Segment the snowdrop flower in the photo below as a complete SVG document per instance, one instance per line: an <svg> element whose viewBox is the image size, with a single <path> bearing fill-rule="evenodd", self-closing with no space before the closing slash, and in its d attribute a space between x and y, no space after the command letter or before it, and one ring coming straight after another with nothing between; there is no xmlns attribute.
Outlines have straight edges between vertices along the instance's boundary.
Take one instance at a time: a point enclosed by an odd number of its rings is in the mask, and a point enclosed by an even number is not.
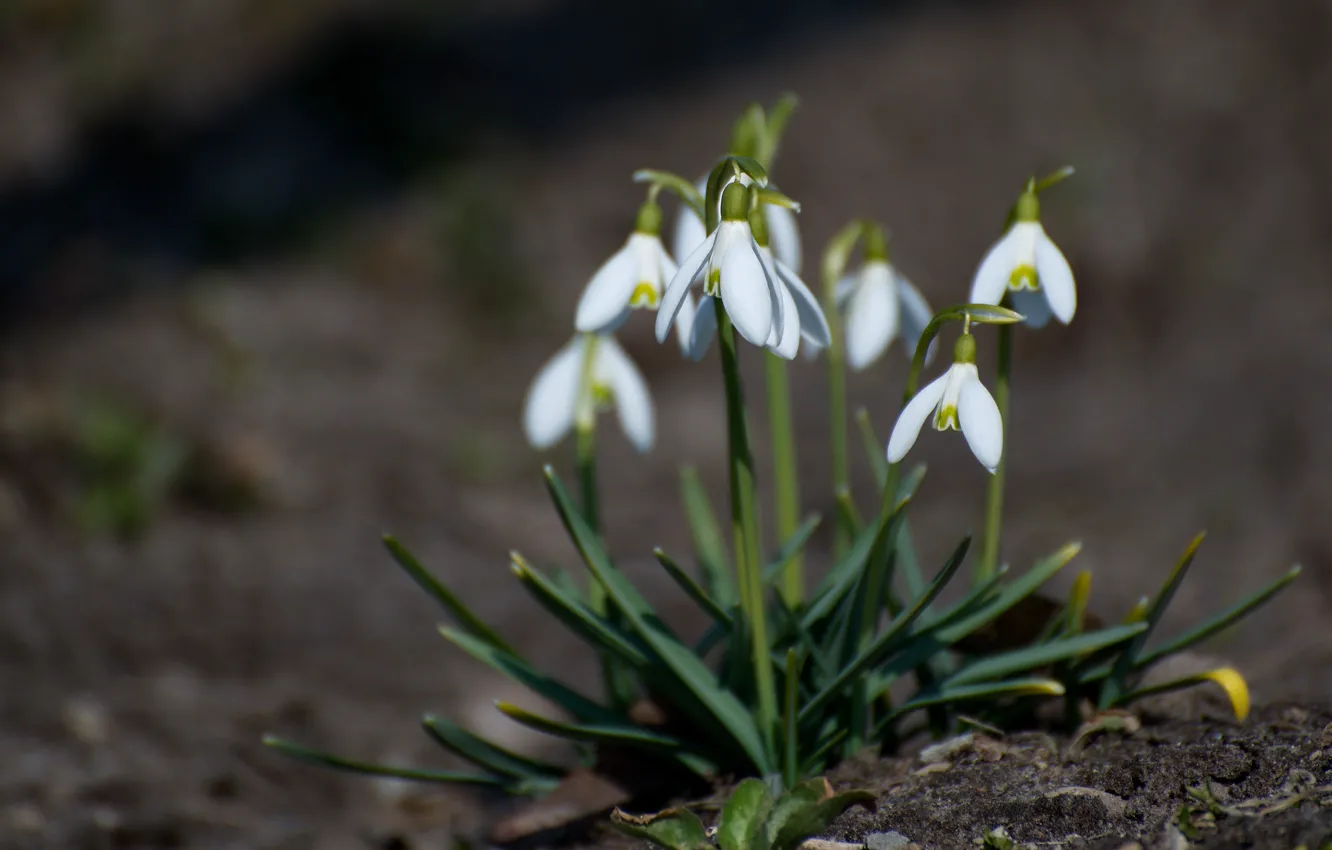
<svg viewBox="0 0 1332 850"><path fill-rule="evenodd" d="M528 442L538 450L549 448L563 439L575 426L581 430L591 430L598 411L614 406L622 427L631 444L640 452L647 452L654 443L654 410L647 387L639 371L614 339L609 334L579 334L561 349L541 368L528 391L524 406L523 425Z"/></svg>
<svg viewBox="0 0 1332 850"><path fill-rule="evenodd" d="M585 333L612 332L626 321L632 310L642 308L657 310L665 286L678 272L677 266L662 244L659 234L662 222L661 206L649 199L639 209L633 231L624 245L597 270L583 292L576 311L575 329ZM688 326L692 321L693 301L685 307L688 322L681 325L679 340L683 349L688 341Z"/></svg>
<svg viewBox="0 0 1332 850"><path fill-rule="evenodd" d="M1076 308L1076 293L1073 276L1067 260L1046 234L1039 220L1039 204L1033 182L1020 196L1014 210L1014 222L1002 238L991 247L978 268L973 281L970 299L972 303L999 305L1007 290L1014 310L1026 315L1026 325L1036 328L1044 326L1052 315L1065 325L1072 321Z"/></svg>
<svg viewBox="0 0 1332 850"><path fill-rule="evenodd" d="M765 215L758 211L751 211L748 222L769 280L777 281L777 294L781 301L784 322L781 328L774 326L764 347L785 359L793 359L803 339L811 350L816 351L830 345L831 337L829 326L816 297L795 272L775 256L769 245L769 232ZM702 359L716 331L715 310L710 297L705 296L701 301L691 332L686 354L693 359Z"/></svg>
<svg viewBox="0 0 1332 850"><path fill-rule="evenodd" d="M771 247L775 256L796 273L800 272L802 261L802 245L794 211L778 205L766 204L762 207L771 238ZM681 205L672 239L672 249L675 257L688 257L706 238L705 224L689 207ZM752 185L752 178L747 174L741 173L738 179L745 186ZM700 193L706 192L706 179L696 184Z"/></svg>
<svg viewBox="0 0 1332 850"><path fill-rule="evenodd" d="M865 262L857 272L839 282L835 294L838 307L844 314L847 361L853 370L862 370L877 360L900 331L907 358L912 357L919 340L934 313L919 291L888 262L884 233L875 226L866 237ZM933 353L933 345L926 359Z"/></svg>
<svg viewBox="0 0 1332 850"><path fill-rule="evenodd" d="M776 331L776 339L782 339L785 328L784 302L778 289L784 289L764 263L750 226L748 215L750 203L749 189L736 180L727 185L722 193L720 224L684 261L666 289L656 320L656 335L659 342L663 341L680 313L693 284L702 279L704 296L720 298L729 317L739 334L754 345L765 346ZM704 298L690 329L693 337L693 326L704 320L711 302ZM791 321L799 321L793 314Z"/></svg>
<svg viewBox="0 0 1332 850"><path fill-rule="evenodd" d="M975 363L975 343L971 333L964 332L955 346L955 362L946 373L923 388L902 409L888 441L886 458L892 463L898 463L914 444L925 421L932 417L934 428L940 431L951 429L961 430L976 458L993 474L1001 460L1003 444L1003 421L994 399L980 381Z"/></svg>

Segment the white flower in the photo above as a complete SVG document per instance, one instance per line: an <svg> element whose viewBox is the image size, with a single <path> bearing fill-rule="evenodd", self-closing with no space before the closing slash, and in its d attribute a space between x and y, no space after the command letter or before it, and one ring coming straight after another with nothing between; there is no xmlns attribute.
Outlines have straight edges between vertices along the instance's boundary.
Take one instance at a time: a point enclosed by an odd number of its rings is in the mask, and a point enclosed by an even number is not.
<svg viewBox="0 0 1332 850"><path fill-rule="evenodd" d="M541 368L528 391L524 406L523 425L528 442L539 450L555 445L577 424L579 428L591 428L597 411L614 405L621 425L631 444L640 452L647 452L654 443L654 414L652 402L642 375L614 339L606 334L579 334L561 349Z"/></svg>
<svg viewBox="0 0 1332 850"><path fill-rule="evenodd" d="M919 391L902 410L890 436L887 447L887 459L892 463L898 463L914 444L925 421L932 416L935 430L960 429L975 456L989 472L994 472L1001 460L1003 444L1003 421L994 399L980 381L974 361L974 340L967 347L971 360L964 357L964 344L959 340L958 359L947 372ZM971 340L970 335L964 335L963 340Z"/></svg>
<svg viewBox="0 0 1332 850"><path fill-rule="evenodd" d="M770 236L770 245L776 257L798 274L802 264L802 246L795 212L779 205L765 204L763 209ZM687 206L681 205L677 218L672 240L672 249L675 257L687 257L706 239L704 222ZM745 186L751 185L753 179L742 173L738 179ZM696 184L700 193L706 192L706 179Z"/></svg>
<svg viewBox="0 0 1332 850"><path fill-rule="evenodd" d="M781 300L784 320L780 335L776 326L771 329L765 348L787 360L794 359L802 339L812 352L827 347L831 342L830 330L822 309L812 291L794 272L774 256L768 247L760 246L758 250L770 277L778 281L778 296ZM706 352L716 331L715 310L710 297L701 298L699 309L692 326L686 355L696 360L701 359Z"/></svg>
<svg viewBox="0 0 1332 850"><path fill-rule="evenodd" d="M656 321L656 335L659 342L664 340L688 296L693 283L701 279L705 296L720 297L734 327L749 343L764 347L775 330L779 339L784 331L783 299L779 291L782 287L762 259L747 218L749 202L748 189L738 182L731 182L722 193L722 219L717 229L705 238L684 261L665 291ZM700 309L697 315L702 316L708 310Z"/></svg>
<svg viewBox="0 0 1332 850"><path fill-rule="evenodd" d="M992 246L978 267L971 290L970 302L998 305L1008 290L1013 308L1026 316L1026 324L1031 327L1043 327L1052 315L1065 325L1070 322L1076 310L1076 294L1073 275L1067 261L1059 249L1049 238L1038 220L1019 218L1005 235Z"/></svg>
<svg viewBox="0 0 1332 850"><path fill-rule="evenodd" d="M932 310L917 289L884 259L869 259L855 274L840 281L835 292L837 304L844 314L847 362L854 370L862 370L877 360L900 331L907 356L913 356L919 339L933 316ZM933 345L926 357L933 353Z"/></svg>
<svg viewBox="0 0 1332 850"><path fill-rule="evenodd" d="M610 332L619 328L628 318L632 310L642 308L657 310L666 284L678 271L676 264L666 251L659 237L662 210L654 201L648 201L640 208L634 231L621 248L602 264L586 286L578 304L575 319L575 329L584 333ZM679 341L683 350L688 341L688 323L680 328ZM692 302L686 306L690 322L693 314Z"/></svg>

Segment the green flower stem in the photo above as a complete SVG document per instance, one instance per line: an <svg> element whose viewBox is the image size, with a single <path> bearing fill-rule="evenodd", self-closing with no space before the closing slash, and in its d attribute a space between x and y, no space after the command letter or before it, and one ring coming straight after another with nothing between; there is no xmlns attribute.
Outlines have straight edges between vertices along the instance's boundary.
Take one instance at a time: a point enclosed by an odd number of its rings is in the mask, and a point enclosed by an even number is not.
<svg viewBox="0 0 1332 850"><path fill-rule="evenodd" d="M1005 451L988 484L985 510L982 553L974 575L975 584L980 584L989 579L997 571L1002 533L1002 517L1007 451ZM1004 325L998 328L997 341L997 369L993 395L1000 414L1006 437L1008 433L1011 380L1012 354L1012 325Z"/></svg>
<svg viewBox="0 0 1332 850"><path fill-rule="evenodd" d="M740 590L741 607L749 627L755 681L758 697L758 721L765 739L771 740L778 714L774 678L770 656L762 579L762 566L757 523L753 462L748 439L735 333L721 299L714 299L727 405L728 438L730 454L730 484L737 584Z"/></svg>
<svg viewBox="0 0 1332 850"><path fill-rule="evenodd" d="M842 321L837 309L835 294L837 279L824 278L824 310L830 330L830 344L827 351L828 371L830 439L832 461L833 493L849 492L849 469L847 451L846 383L844 351L842 341ZM851 533L844 523L834 523L834 558L839 561L850 547Z"/></svg>
<svg viewBox="0 0 1332 850"><path fill-rule="evenodd" d="M786 362L772 353L765 353L766 385L770 435L773 459L777 540L779 546L796 533L800 522L800 496L796 465L797 461ZM803 558L800 551L795 551L787 560L782 568L781 592L788 606L793 608L802 601L804 592Z"/></svg>

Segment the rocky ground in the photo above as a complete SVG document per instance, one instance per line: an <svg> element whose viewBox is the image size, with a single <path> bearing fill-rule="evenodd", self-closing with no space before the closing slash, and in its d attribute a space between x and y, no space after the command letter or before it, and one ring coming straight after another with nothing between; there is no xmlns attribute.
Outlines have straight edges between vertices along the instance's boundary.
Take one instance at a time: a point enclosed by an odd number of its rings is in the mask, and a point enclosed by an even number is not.
<svg viewBox="0 0 1332 850"><path fill-rule="evenodd" d="M804 98L777 171L784 190L801 200L810 255L850 215L879 216L893 228L896 259L936 305L955 301L1025 175L1071 161L1081 173L1046 203L1047 224L1079 272L1080 310L1074 326L1020 339L1010 455L1009 558L1019 566L1073 538L1085 543L1079 564L1095 571L1093 610L1113 618L1154 587L1199 527L1212 532L1164 627L1173 630L1303 562L1307 570L1293 590L1213 648L1247 673L1258 699L1321 703L1332 697L1332 548L1321 509L1332 496L1332 446L1324 437L1332 359L1321 340L1332 310L1328 128L1330 18L1324 3L1295 2L1279 17L1247 3L1137 2L1107 7L1053 3L903 5L781 37L718 74L701 67L569 105L571 120L491 123L469 112L470 144L357 192L333 215L254 238L159 201L199 185L225 152L271 153L296 136L246 134L246 93L288 73L292 96L326 91L297 73L314 26L283 21L271 48L227 88L147 99L186 128L229 105L221 130L150 150L172 177L153 186L107 179L92 195L59 177L98 162L79 146L102 116L149 89L190 92L188 62L171 86L150 72L67 99L33 95L35 82L76 94L102 78L95 63L71 78L57 39L6 54L6 115L25 130L59 128L61 147L6 133L2 257L27 289L4 344L0 389L0 844L23 847L368 847L397 835L419 847L477 827L489 812L471 798L348 779L279 760L256 743L270 729L366 757L446 765L415 725L423 710L447 712L524 748L545 746L497 719L490 699L521 697L441 644L433 629L437 614L380 550L379 534L392 530L538 661L586 683L594 667L511 586L504 553L515 547L536 561L573 563L517 425L524 386L566 334L574 300L589 271L622 239L639 192L626 179L641 164L701 172L746 101L793 89ZM613 437L603 461L609 540L635 578L678 619L688 616L650 560L652 544L685 553L688 536L674 497L679 464L694 462L719 497L724 443L715 363L685 364L636 320L623 338L654 390L660 443L646 460ZM1040 741L1018 737L1004 759L917 778L897 762L875 786L947 796L1011 767L1013 792L950 831L891 802L900 831L918 842L971 840L1019 801L1078 784L1125 800L1121 816L1100 795L1047 798L1039 830L1014 836L1158 834L1162 809L1143 808L1147 786L1039 755ZM1271 711L1249 727L1154 725L1125 742L1094 742L1107 767L1168 755L1175 739L1202 742L1169 786L1202 782L1206 747L1242 751L1255 765L1228 778L1225 805L1280 797L1295 768L1318 772L1324 715L1310 708L1300 722ZM982 473L955 440L925 437L919 450L932 469L914 511L926 558L941 559L979 512ZM821 368L794 370L807 501L826 514ZM895 354L850 386L886 434L905 369ZM187 246L139 238L134 221L179 222ZM284 173L282 157L237 173L252 187ZM1301 837L1316 808L1309 802L1276 817ZM1213 842L1254 820L1230 815L1198 833ZM355 146L325 151L336 174L355 172ZM254 23L239 13L188 30L227 33ZM148 30L138 54L165 53L172 31ZM376 120L436 99L424 85ZM78 228L43 230L76 200ZM811 558L824 562L829 541L817 537ZM497 17L532 13L517 2Z"/></svg>

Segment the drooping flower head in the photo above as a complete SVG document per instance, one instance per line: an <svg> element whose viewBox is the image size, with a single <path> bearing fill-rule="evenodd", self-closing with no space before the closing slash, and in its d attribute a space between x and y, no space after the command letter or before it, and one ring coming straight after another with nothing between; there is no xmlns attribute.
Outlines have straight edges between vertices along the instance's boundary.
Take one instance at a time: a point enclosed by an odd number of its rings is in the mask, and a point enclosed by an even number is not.
<svg viewBox="0 0 1332 850"><path fill-rule="evenodd" d="M726 312L737 331L752 344L764 347L775 330L779 340L784 330L783 301L779 292L780 285L763 262L749 222L750 189L737 179L727 184L721 193L721 219L719 225L684 261L666 289L656 320L656 334L659 342L663 341L677 318L692 286L702 280L704 296L721 299Z"/></svg>
<svg viewBox="0 0 1332 850"><path fill-rule="evenodd" d="M933 315L932 310L917 289L889 262L885 236L881 227L873 226L866 235L864 263L857 272L839 281L836 292L837 303L844 315L847 362L853 370L862 370L877 360L900 332L907 358L914 354L916 345Z"/></svg>
<svg viewBox="0 0 1332 850"><path fill-rule="evenodd" d="M888 441L886 458L892 463L898 463L914 444L926 420L931 419L936 430L960 430L976 458L992 473L996 470L1002 457L1003 439L1003 421L994 399L980 381L975 361L975 343L971 333L964 332L955 345L955 361L947 372L920 390L903 408Z"/></svg>
<svg viewBox="0 0 1332 850"><path fill-rule="evenodd" d="M575 426L582 430L592 430L597 412L613 407L629 441L640 453L650 450L655 438L653 405L646 384L638 370L610 334L579 334L555 354L538 372L527 394L523 418L524 430L529 443L538 450L549 448L562 440Z"/></svg>
<svg viewBox="0 0 1332 850"><path fill-rule="evenodd" d="M798 275L801 269L803 255L800 235L795 212L779 205L765 204L761 207L770 234L771 248L775 256ZM682 204L677 218L672 240L672 249L675 257L687 257L706 239L707 235L703 221L690 209ZM747 174L741 173L737 178L744 186L751 186L754 180ZM698 192L706 192L706 178L697 184Z"/></svg>
<svg viewBox="0 0 1332 850"><path fill-rule="evenodd" d="M974 276L970 302L999 305L1007 292L1015 309L1026 316L1026 325L1037 328L1044 326L1052 315L1065 325L1071 321L1076 310L1076 293L1072 271L1063 254L1047 235L1040 221L1040 209L1036 182L1032 180L1017 201L1012 214L1013 222L1005 234L988 251Z"/></svg>
<svg viewBox="0 0 1332 850"><path fill-rule="evenodd" d="M662 243L659 235L663 218L660 206L650 197L638 210L633 231L623 246L607 259L591 278L580 299L575 316L575 328L582 333L598 333L614 331L627 320L634 309L657 310L666 285L679 270ZM692 318L693 306L692 301L681 308ZM687 342L687 335L682 328L679 341L683 348Z"/></svg>

